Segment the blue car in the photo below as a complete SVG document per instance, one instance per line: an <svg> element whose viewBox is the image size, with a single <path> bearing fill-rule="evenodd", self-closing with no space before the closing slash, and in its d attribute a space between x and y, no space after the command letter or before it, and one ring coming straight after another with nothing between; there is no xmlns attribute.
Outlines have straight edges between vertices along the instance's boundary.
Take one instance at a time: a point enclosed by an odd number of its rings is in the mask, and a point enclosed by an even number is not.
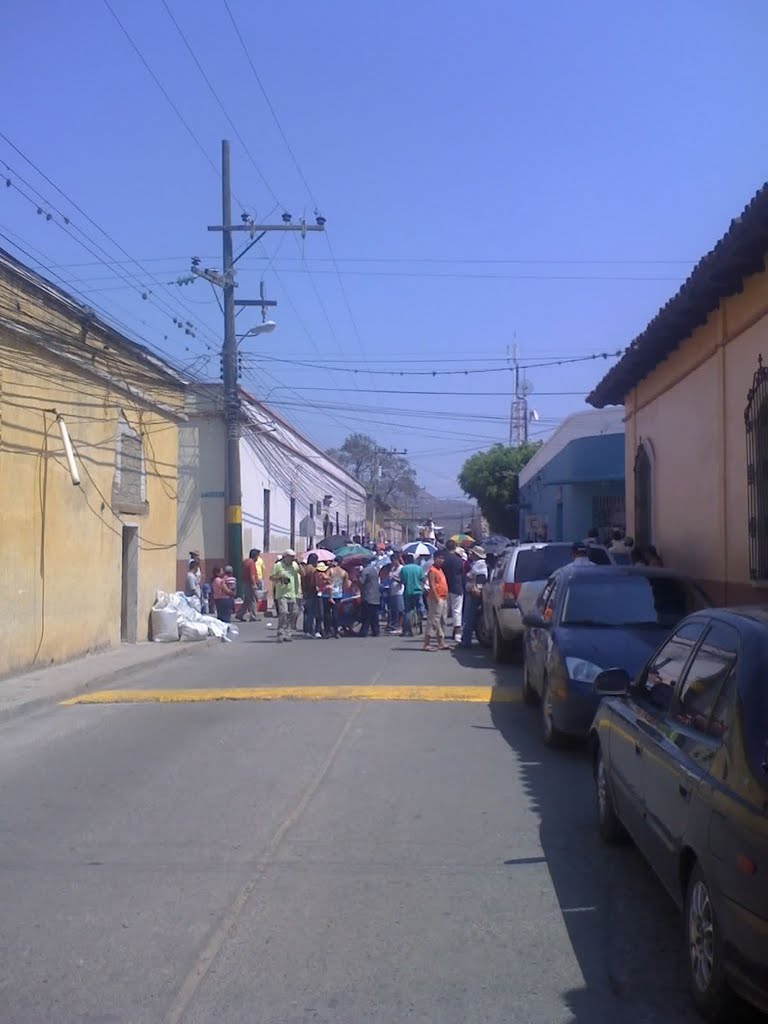
<svg viewBox="0 0 768 1024"><path fill-rule="evenodd" d="M544 588L533 611L524 617L522 697L527 704L540 703L544 742L549 746L559 746L568 736L587 737L600 699L592 685L599 673L608 668L623 668L632 678L641 670L650 655L686 615L711 606L705 594L690 579L665 569L572 564L553 573Z"/></svg>

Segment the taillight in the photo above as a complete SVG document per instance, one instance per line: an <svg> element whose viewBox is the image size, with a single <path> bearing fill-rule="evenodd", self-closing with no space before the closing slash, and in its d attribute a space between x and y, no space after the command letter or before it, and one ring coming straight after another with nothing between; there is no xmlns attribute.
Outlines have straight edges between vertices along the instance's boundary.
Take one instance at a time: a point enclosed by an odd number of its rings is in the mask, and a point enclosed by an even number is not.
<svg viewBox="0 0 768 1024"><path fill-rule="evenodd" d="M521 589L521 583L503 583L503 597L506 599L510 599L517 600Z"/></svg>

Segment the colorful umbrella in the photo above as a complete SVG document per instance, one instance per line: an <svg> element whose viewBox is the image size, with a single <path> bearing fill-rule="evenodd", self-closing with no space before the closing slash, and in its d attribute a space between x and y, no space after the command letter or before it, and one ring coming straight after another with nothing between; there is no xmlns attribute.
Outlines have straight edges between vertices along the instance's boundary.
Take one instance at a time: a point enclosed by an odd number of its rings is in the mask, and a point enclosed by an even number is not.
<svg viewBox="0 0 768 1024"><path fill-rule="evenodd" d="M335 557L341 559L347 558L351 556L364 557L370 560L374 558L375 554L366 548L356 544L348 544L336 549L335 553Z"/></svg>
<svg viewBox="0 0 768 1024"><path fill-rule="evenodd" d="M462 544L466 540L474 540L469 534L465 533L458 533L449 538L457 544Z"/></svg>
<svg viewBox="0 0 768 1024"><path fill-rule="evenodd" d="M301 561L306 562L309 555L312 554L316 554L318 558L318 561L326 562L335 559L336 555L330 550L323 548L315 548L301 555Z"/></svg>
<svg viewBox="0 0 768 1024"><path fill-rule="evenodd" d="M414 541L403 546L402 551L405 553L410 554L417 558L424 556L433 557L437 550L436 545L423 541Z"/></svg>

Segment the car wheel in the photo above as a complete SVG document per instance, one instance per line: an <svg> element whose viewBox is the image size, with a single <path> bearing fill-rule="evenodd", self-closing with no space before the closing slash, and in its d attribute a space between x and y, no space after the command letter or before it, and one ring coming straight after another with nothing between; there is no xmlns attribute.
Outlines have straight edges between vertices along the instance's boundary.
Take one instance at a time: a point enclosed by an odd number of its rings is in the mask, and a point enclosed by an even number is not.
<svg viewBox="0 0 768 1024"><path fill-rule="evenodd" d="M608 773L602 751L598 747L595 763L595 779L599 828L600 835L604 842L613 844L626 840L626 833L615 809L608 778Z"/></svg>
<svg viewBox="0 0 768 1024"><path fill-rule="evenodd" d="M557 748L564 745L565 737L563 733L555 726L553 718L553 708L551 695L548 681L545 676L542 687L541 702L541 706L543 730L543 737L545 745L551 748Z"/></svg>
<svg viewBox="0 0 768 1024"><path fill-rule="evenodd" d="M691 872L685 900L685 933L687 953L686 961L689 980L694 1002L707 1019L713 1022L720 1022L730 1019L733 999L726 980L723 943L711 896L709 885L700 867L697 863Z"/></svg>
<svg viewBox="0 0 768 1024"><path fill-rule="evenodd" d="M525 704L530 706L538 703L540 698L538 694L530 683L528 665L527 660L524 660L522 675L522 699Z"/></svg>
<svg viewBox="0 0 768 1024"><path fill-rule="evenodd" d="M498 620L495 619L493 633L493 657L495 662L499 664L509 663L512 659L513 653L510 643L506 640L502 636Z"/></svg>

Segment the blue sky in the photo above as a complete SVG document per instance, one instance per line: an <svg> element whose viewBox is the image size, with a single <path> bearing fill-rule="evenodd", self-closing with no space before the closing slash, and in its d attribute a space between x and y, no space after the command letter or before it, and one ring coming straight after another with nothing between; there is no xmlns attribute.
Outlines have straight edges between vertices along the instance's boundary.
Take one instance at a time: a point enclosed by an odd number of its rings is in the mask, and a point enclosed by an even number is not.
<svg viewBox="0 0 768 1024"><path fill-rule="evenodd" d="M0 137L0 172L14 184L0 191L0 243L27 261L10 239L141 336L204 373L217 375L221 316L210 286L168 284L188 271L191 255L220 265L220 238L205 229L220 220L219 141L232 139L235 208L277 221L283 210L312 217L317 202L328 223L328 236L271 236L242 259L238 295L256 296L262 274L280 327L272 335L244 342L245 386L325 445L337 444L351 429L365 430L384 445L408 449L423 484L441 496L457 495L456 474L468 453L507 438L511 376L503 360L516 342L523 364L618 350L632 340L766 179L766 108L762 102L768 7L763 0L572 4L441 0L257 4L229 0L230 9L301 170L294 165L221 0L165 0L251 154L246 154L160 0L108 1L208 156L201 152L101 0L65 5L48 0L7 0L1 11L3 133L81 208L75 209ZM601 359L529 369L539 437L576 409L608 365ZM495 370L467 376L389 376L368 370ZM196 324L194 339L172 324L174 315ZM131 264L85 214L142 265ZM258 314L242 313L244 330Z"/></svg>

